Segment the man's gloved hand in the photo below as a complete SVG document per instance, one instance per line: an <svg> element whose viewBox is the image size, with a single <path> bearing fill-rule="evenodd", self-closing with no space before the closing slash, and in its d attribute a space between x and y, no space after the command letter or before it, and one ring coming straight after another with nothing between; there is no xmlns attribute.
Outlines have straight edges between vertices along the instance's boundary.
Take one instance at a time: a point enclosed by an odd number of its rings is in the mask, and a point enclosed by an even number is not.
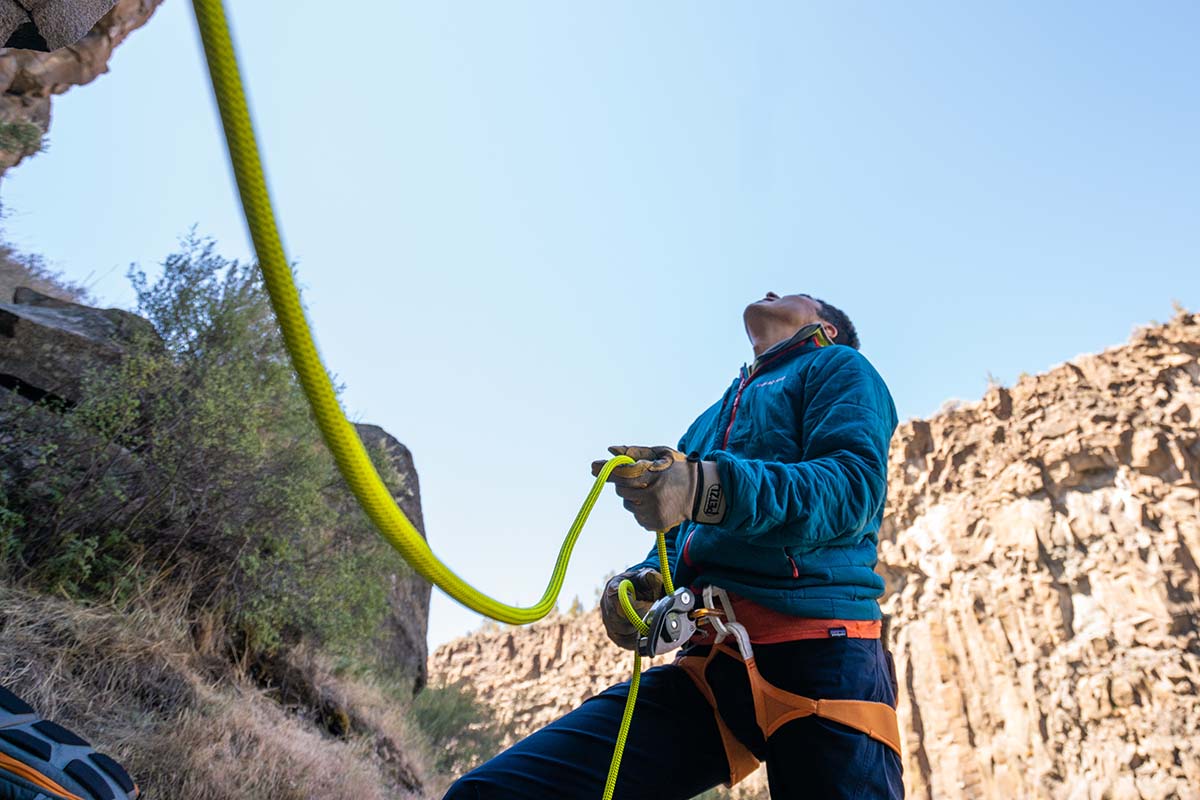
<svg viewBox="0 0 1200 800"><path fill-rule="evenodd" d="M618 593L620 583L626 579L631 581L634 587L632 606L643 618L654 602L665 595L662 576L657 570L647 567L639 570L621 573L613 577L606 586L600 601L600 611L607 635L616 644L623 649L637 650L638 631L629 620L621 606Z"/></svg>
<svg viewBox="0 0 1200 800"><path fill-rule="evenodd" d="M608 449L614 455L626 455L635 459L635 463L616 467L607 480L615 484L617 494L624 499L624 505L634 516L639 525L654 532L668 530L688 518L708 524L715 524L724 518L725 502L715 462L689 462L683 454L670 447L613 446ZM595 461L592 465L592 474L597 476L606 461Z"/></svg>

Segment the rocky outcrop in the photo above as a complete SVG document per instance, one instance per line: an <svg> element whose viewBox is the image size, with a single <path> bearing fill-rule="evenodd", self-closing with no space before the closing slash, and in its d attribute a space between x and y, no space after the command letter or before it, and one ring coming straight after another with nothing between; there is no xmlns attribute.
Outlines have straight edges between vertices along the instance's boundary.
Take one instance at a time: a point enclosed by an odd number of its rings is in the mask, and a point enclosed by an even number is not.
<svg viewBox="0 0 1200 800"><path fill-rule="evenodd" d="M1138 331L1129 344L1081 358L1007 388L993 387L981 401L900 426L892 445L889 502L881 537L880 570L889 586L885 602L902 691L899 709L909 798L1060 798L1067 800L1198 798L1200 794L1200 494L1200 316L1180 313L1172 322ZM485 631L440 647L429 661L434 679L469 680L521 734L547 722L604 686L628 676L628 655L609 645L593 613L548 620L528 628Z"/></svg>
<svg viewBox="0 0 1200 800"><path fill-rule="evenodd" d="M72 45L47 52L0 47L0 174L41 149L43 136L49 131L52 95L64 93L72 87L89 83L104 72L114 49L134 30L145 24L162 0L121 0L81 39Z"/></svg>
<svg viewBox="0 0 1200 800"><path fill-rule="evenodd" d="M411 569L391 576L388 617L377 638L377 645L386 663L400 665L401 672L412 677L414 693L423 688L427 680L427 636L431 585ZM410 450L379 426L357 423L355 427L366 448L383 453L387 466L380 473L400 508L421 534L425 534L420 498L418 477Z"/></svg>
<svg viewBox="0 0 1200 800"><path fill-rule="evenodd" d="M0 303L0 386L16 391L28 399L37 400L50 396L70 404L77 403L88 372L105 369L117 363L132 342L140 337L158 339L153 326L143 318L121 309L98 309L54 298L20 286L14 293L12 303Z"/></svg>

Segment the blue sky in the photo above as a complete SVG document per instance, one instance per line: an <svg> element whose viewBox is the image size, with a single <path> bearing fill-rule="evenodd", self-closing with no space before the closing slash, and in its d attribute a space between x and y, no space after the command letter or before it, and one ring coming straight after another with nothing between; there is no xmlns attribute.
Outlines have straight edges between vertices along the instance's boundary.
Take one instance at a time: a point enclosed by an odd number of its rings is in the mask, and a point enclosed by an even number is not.
<svg viewBox="0 0 1200 800"><path fill-rule="evenodd" d="M1200 9L1195 3L816 4L620 3L375 3L362 20L336 18L329 3L257 1L230 8L289 255L297 261L317 339L354 418L381 424L415 452L431 544L456 570L505 600L528 603L539 597L562 535L587 489L589 462L613 443L674 443L693 417L716 398L748 355L740 310L767 291L809 293L845 307L860 328L866 353L889 382L902 418L931 415L947 398L978 398L990 373L1004 382L1125 340L1134 326L1170 316L1172 300L1200 309L1200 51L1194 44ZM249 255L188 4L169 1L116 52L109 74L56 100L49 150L9 173L0 189L8 240L47 259L113 306L133 302L124 274L131 261L152 270L193 223L235 258ZM652 543L608 494L581 541L563 593L591 603L602 576L640 558ZM430 625L434 644L477 626L478 617L437 596Z"/></svg>

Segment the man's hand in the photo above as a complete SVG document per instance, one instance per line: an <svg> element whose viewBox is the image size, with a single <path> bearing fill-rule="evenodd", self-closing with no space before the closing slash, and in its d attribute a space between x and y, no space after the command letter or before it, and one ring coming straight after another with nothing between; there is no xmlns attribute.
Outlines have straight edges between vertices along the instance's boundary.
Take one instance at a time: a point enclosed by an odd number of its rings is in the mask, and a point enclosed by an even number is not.
<svg viewBox="0 0 1200 800"><path fill-rule="evenodd" d="M612 446L608 450L614 455L626 455L635 459L635 463L619 466L610 473L608 480L615 484L617 494L624 499L624 505L634 516L639 525L651 531L666 531L689 518L709 524L719 522L724 516L725 506L715 462L689 462L683 454L669 447ZM592 474L597 476L606 461L595 461L592 465Z"/></svg>
<svg viewBox="0 0 1200 800"><path fill-rule="evenodd" d="M618 594L620 583L626 579L630 580L634 587L632 606L643 618L654 602L665 595L661 573L649 567L635 571L622 573L615 576L608 582L600 600L600 611L607 635L613 642L624 649L633 650L637 648L638 632L629 620L621 606Z"/></svg>

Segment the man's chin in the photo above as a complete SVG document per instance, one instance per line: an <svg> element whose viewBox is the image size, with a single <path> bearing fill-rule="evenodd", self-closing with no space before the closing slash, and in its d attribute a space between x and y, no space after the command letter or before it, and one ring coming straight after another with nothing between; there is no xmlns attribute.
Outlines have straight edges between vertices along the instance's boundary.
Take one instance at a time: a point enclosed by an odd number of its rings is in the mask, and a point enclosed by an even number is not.
<svg viewBox="0 0 1200 800"><path fill-rule="evenodd" d="M760 319L775 316L773 306L774 302L764 299L750 304L744 309L743 316L744 322L749 323L755 319Z"/></svg>

